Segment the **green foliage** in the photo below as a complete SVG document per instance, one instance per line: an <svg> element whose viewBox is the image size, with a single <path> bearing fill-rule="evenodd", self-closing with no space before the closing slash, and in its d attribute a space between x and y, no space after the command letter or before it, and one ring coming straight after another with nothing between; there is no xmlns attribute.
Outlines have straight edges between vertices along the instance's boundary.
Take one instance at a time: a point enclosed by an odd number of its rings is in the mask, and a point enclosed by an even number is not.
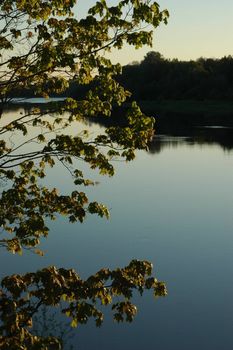
<svg viewBox="0 0 233 350"><path fill-rule="evenodd" d="M104 55L113 48L121 49L125 43L138 47L152 44L152 30L162 22L166 23L168 15L167 11L160 11L158 3L152 1L126 0L119 1L116 6L109 7L104 0L98 1L90 10L85 18L78 20L72 11L76 0L30 0L2 0L0 4L0 102L0 134L2 138L0 145L0 178L8 184L1 191L0 204L0 216L1 234L0 245L12 253L22 254L24 248L31 249L37 254L44 255L37 247L41 238L48 235L49 229L46 224L48 219L53 220L59 215L64 215L70 222L83 221L88 213L108 217L109 213L105 205L95 202L91 202L79 186L88 186L96 184L85 177L80 169L80 162L86 162L92 169L96 169L102 174L112 176L115 172L111 162L114 157L129 161L135 158L135 149L145 149L153 134L154 118L147 118L134 102L128 112L128 125L123 128L108 128L104 134L92 138L86 131L74 134L72 132L79 121L96 116L110 117L114 106L121 106L131 94L119 84L116 78L121 72L120 64L113 65ZM114 271L102 270L85 281L81 280L75 272L52 267L28 274L5 277L2 281L0 293L0 348L5 349L58 349L62 346L59 340L52 337L43 338L33 335L30 331L33 316L42 305L49 306L64 305L63 312L70 317L72 326L87 322L88 318L94 317L97 325L101 325L103 318L102 312L95 307L98 300L104 305L111 304L115 296L122 297L122 301L113 304L114 318L118 321L132 321L137 309L130 302L133 288L142 293L144 289L153 289L156 295L166 295L165 285L150 277L151 265L146 262L132 261L128 267ZM73 81L83 86L85 93L76 99L68 98L62 103L48 103L45 109L34 108L12 120L4 118L3 109L15 94L27 90L32 91L35 96L41 96L46 98L55 93L64 93ZM42 184L49 167L54 167L60 163L69 171L77 189L69 194L62 194L55 188L48 188Z"/></svg>
<svg viewBox="0 0 233 350"><path fill-rule="evenodd" d="M145 149L153 134L153 119L146 117L134 102L128 112L128 126L124 128L108 128L104 134L92 139L85 135L71 135L69 130L84 118L101 115L110 116L115 105L122 105L130 95L116 80L116 75L120 75L121 69L119 64L114 65L102 55L113 47L121 48L125 42L137 47L151 43L153 27L157 27L161 21L167 22L168 12L160 11L158 3L125 0L119 2L116 6L108 7L105 1L98 2L89 11L87 17L80 20L76 19L71 11L75 1L23 1L4 0L0 6L0 20L2 24L0 31L1 66L0 83L1 110L15 92L27 89L33 89L35 95L47 97L52 93L63 93L71 82L77 81L79 85L89 84L85 95L80 99L67 98L63 104L48 104L47 109L43 111L39 108L32 109L12 121L2 119L0 130L3 140L0 145L0 177L8 180L10 189L3 191L0 201L0 221L4 232L8 232L10 236L6 235L0 240L0 244L12 252L21 254L23 247L32 248L39 244L41 236L47 236L48 230L44 222L46 217L53 219L60 214L67 216L71 222L78 221L82 222L88 212L108 217L108 212L104 206L91 203L79 193L67 196L59 194L57 190L40 187L41 179L46 176L47 168L61 163L71 171L75 185L87 185L94 184L77 172L77 164L81 161L88 163L92 169L98 169L100 173L111 176L115 173L111 160L119 157L128 161L134 159L136 149ZM13 145L7 141L13 134L21 134L26 137L22 141ZM141 30L142 24L147 24L148 30ZM26 151L32 146L35 151Z"/></svg>
<svg viewBox="0 0 233 350"><path fill-rule="evenodd" d="M32 334L30 330L33 324L33 315L38 311L39 307L46 306L46 307L61 305L61 313L69 317L72 327L76 327L80 324L86 324L90 318L94 318L96 326L100 326L104 319L102 308L95 305L97 304L105 306L112 304L113 316L114 320L118 322L126 321L131 322L136 314L137 310L136 306L132 304L131 300L134 289L142 295L145 289L153 289L155 296L165 296L167 292L164 283L158 281L151 276L152 266L149 262L133 260L129 265L124 268L114 270L102 269L86 280L82 280L74 270L58 269L54 267L45 268L34 273L28 273L24 275L14 275L6 277L2 280L0 315L3 323L0 327L0 331L3 336L0 336L0 346L4 349L19 349L24 344L24 349L39 349L41 345L46 346L47 343L57 349L62 348L59 339L48 338L43 340L39 337Z"/></svg>

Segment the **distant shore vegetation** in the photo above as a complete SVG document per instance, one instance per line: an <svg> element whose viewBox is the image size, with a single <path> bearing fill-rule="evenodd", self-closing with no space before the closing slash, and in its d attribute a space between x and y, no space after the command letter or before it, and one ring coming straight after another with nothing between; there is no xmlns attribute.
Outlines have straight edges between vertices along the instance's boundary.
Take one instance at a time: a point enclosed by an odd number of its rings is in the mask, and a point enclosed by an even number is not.
<svg viewBox="0 0 233 350"><path fill-rule="evenodd" d="M184 61L180 61L177 59L166 59L158 52L148 52L141 62L134 62L123 67L123 71L120 80L124 85L128 89L133 93L133 98L140 100L178 100L182 99L189 100L233 100L233 56L224 57L220 59L206 58L200 58L196 60Z"/></svg>
<svg viewBox="0 0 233 350"><path fill-rule="evenodd" d="M233 56L229 55L221 58L222 59L206 58L202 57L196 60L185 61L181 61L177 59L166 59L158 52L151 51L147 53L142 62L133 62L123 67L122 72L118 79L121 84L132 93L132 99L139 101L186 100L195 100L199 101L208 100L214 100L233 101ZM61 95L77 98L85 94L87 87L83 86L79 86L77 82L73 80L66 91ZM25 91L19 90L13 92L12 96L17 97L22 96L31 97L35 96L33 89Z"/></svg>
<svg viewBox="0 0 233 350"><path fill-rule="evenodd" d="M131 91L131 97L129 101L137 100L143 112L156 118L157 131L186 130L196 126L214 125L233 126L233 56L229 55L218 59L202 57L196 60L185 61L181 61L177 59L169 59L165 58L158 52L151 51L147 53L142 62L134 62L122 67L122 74L117 79L127 90ZM78 99L83 98L91 85L79 85L74 78L69 84L68 89L61 94L52 95L51 97L70 97ZM127 108L127 102L124 107L116 108L110 121L107 119L102 120L101 116L95 116L94 120L99 121L104 125L121 124L125 122L122 116L122 109ZM12 92L12 97L41 97L35 95L33 88L25 90L16 90Z"/></svg>

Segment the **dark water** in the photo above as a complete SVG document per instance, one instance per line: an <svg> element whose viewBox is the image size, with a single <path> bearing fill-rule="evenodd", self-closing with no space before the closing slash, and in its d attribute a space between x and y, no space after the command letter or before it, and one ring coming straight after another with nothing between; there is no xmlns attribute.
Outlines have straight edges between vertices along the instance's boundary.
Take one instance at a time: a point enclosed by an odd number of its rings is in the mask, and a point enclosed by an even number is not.
<svg viewBox="0 0 233 350"><path fill-rule="evenodd" d="M51 225L50 237L41 244L47 254L42 258L26 252L22 257L12 256L2 251L0 255L1 274L22 273L50 265L76 268L84 278L104 266L114 267L126 265L131 259L146 259L154 263L154 272L157 278L166 282L169 294L166 298L155 300L149 292L142 297L134 296L138 307L138 315L132 324L115 324L108 313L103 326L99 330L91 323L76 329L70 339L75 349L86 350L98 349L107 350L125 349L134 350L148 349L171 350L229 350L233 349L233 300L233 270L233 154L230 148L222 145L213 133L211 141L203 137L201 142L191 136L180 137L161 135L155 139L150 153L138 152L137 160L129 164L116 163L117 174L112 178L101 177L94 172L87 171L89 175L100 181L99 185L88 190L91 199L95 199L105 203L111 210L111 217L109 221L90 216L85 223L72 225L61 219ZM50 186L58 186L65 192L73 188L69 174L62 170L49 173L47 181ZM99 132L102 127L92 124L93 131Z"/></svg>

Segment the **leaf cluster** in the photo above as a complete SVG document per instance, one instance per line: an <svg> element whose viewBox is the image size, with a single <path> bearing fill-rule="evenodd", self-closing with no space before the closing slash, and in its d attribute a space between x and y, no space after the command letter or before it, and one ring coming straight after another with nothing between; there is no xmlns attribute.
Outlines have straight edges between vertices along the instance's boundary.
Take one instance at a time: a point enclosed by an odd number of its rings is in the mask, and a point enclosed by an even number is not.
<svg viewBox="0 0 233 350"><path fill-rule="evenodd" d="M103 204L88 199L83 187L96 184L84 176L81 170L82 161L102 174L112 176L114 172L113 160L118 159L129 161L134 159L136 149L147 149L147 145L153 134L154 119L144 115L134 102L128 112L128 124L125 128L109 127L103 134L96 136L91 135L86 131L77 131L80 121L87 121L88 117L102 116L106 118L111 116L114 106L121 106L131 94L119 84L116 78L121 72L120 64L113 65L106 55L112 48L121 49L125 43L138 47L152 44L152 30L162 22L166 23L168 15L167 11L160 11L159 5L154 1L126 0L118 1L116 6L108 6L105 0L97 1L85 18L79 19L74 16L73 10L76 0L1 0L0 5L0 136L0 178L2 185L0 199L0 216L1 234L0 245L12 253L22 254L24 248L31 249L36 253L43 255L37 248L41 238L48 235L49 229L46 223L63 214L70 222L83 221L88 213L106 217L110 216L108 210ZM8 276L2 279L0 293L0 349L60 349L62 345L59 339L52 337L41 337L32 333L33 317L42 306L51 307L62 306L62 313L71 318L71 325L84 324L93 316L97 326L101 325L103 318L102 306L111 304L115 321L132 321L137 309L130 301L136 289L141 295L145 289L153 289L156 296L166 295L165 285L151 276L151 263L133 260L126 268L113 270L105 269L101 270L86 280L82 280L75 271L49 267L33 273ZM64 93L73 81L83 86L85 93L76 99L68 98L62 103L48 103L45 108L29 108L26 112L15 117L5 118L3 111L6 106L16 94L22 94L28 90L35 96L47 97ZM50 188L42 184L48 169L61 163L70 174L76 189L68 194L61 194L57 188Z"/></svg>
<svg viewBox="0 0 233 350"><path fill-rule="evenodd" d="M45 348L48 344L59 350L61 346L59 339L51 338L44 339L33 335L30 331L33 325L33 317L38 311L42 307L56 306L61 305L61 313L67 316L71 321L71 327L76 327L80 324L86 324L90 318L94 318L96 326L100 326L104 320L102 306L112 305L113 315L114 320L118 322L126 321L131 323L138 310L131 300L134 290L139 292L142 295L145 289L153 289L155 296L165 296L167 293L164 283L159 281L151 276L152 270L152 264L146 261L133 260L128 266L114 270L102 269L84 281L74 270L67 270L63 268L58 269L52 266L33 273L28 273L24 275L14 275L6 277L1 281L0 300L0 315L2 322L0 329L0 343L3 349L14 349L21 348L21 344L25 344L24 349L39 349L42 343Z"/></svg>
<svg viewBox="0 0 233 350"><path fill-rule="evenodd" d="M57 190L41 186L41 181L46 175L48 168L60 163L70 172L76 186L86 186L95 184L84 177L78 164L84 161L93 169L98 169L100 173L111 176L115 173L112 161L118 159L133 160L137 149L147 149L147 145L153 135L154 119L144 115L134 102L128 112L128 126L123 128L117 127L109 127L102 136L89 137L87 133L73 134L70 130L75 129L77 124L88 117L101 116L110 117L114 106L123 104L131 94L119 84L115 77L122 72L119 64L114 65L102 54L114 47L120 49L125 42L136 47L147 44L151 45L152 30L167 19L169 13L160 10L157 3L149 1L144 2L132 0L119 1L117 5L109 7L104 0L98 1L89 11L85 18L78 20L71 11L75 1L45 1L3 0L0 5L0 50L1 54L0 95L1 106L0 111L0 134L2 138L0 145L0 177L8 182L7 190L3 191L0 200L0 221L4 238L0 238L0 244L11 252L21 254L23 247L35 247L39 244L41 236L47 237L48 229L45 224L45 218L55 219L59 215L66 215L71 222L83 221L87 212L109 217L109 213L104 205L88 201L87 196L81 191L75 191L67 195L59 194ZM40 108L33 108L12 120L4 119L1 113L6 103L17 90L32 89L35 95L47 97L52 94L65 92L70 83L75 81L80 85L88 85L85 95L76 99L68 98L62 103L49 103L44 110Z"/></svg>

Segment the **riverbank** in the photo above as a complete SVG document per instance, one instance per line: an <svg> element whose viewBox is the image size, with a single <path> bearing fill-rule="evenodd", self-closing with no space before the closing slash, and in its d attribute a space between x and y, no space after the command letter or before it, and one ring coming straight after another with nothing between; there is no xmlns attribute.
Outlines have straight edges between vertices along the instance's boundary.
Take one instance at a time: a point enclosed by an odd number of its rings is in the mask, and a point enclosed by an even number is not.
<svg viewBox="0 0 233 350"><path fill-rule="evenodd" d="M156 126L161 132L175 130L182 130L202 126L216 126L233 127L233 101L215 100L204 100L200 101L196 100L164 100L146 101L141 100L138 103L144 113L150 116L156 117ZM46 103L62 103L63 98L51 98L50 100L39 98L35 98L33 99L24 99L20 101L13 101L14 103L9 104L7 108L12 109L18 108L19 106L28 109L39 106L42 109L46 109ZM126 103L124 106L114 108L112 118L106 118L99 116L90 119L92 119L106 126L113 125L122 125L126 123L124 111L129 107L130 103Z"/></svg>
<svg viewBox="0 0 233 350"><path fill-rule="evenodd" d="M216 100L200 100L202 101L194 100L166 100L144 101L139 101L138 103L142 109L148 112L156 112L154 111L160 112L160 111L164 112L183 113L193 114L202 113L208 114L216 116L217 114L218 116L231 115L233 118L233 98L232 101Z"/></svg>

